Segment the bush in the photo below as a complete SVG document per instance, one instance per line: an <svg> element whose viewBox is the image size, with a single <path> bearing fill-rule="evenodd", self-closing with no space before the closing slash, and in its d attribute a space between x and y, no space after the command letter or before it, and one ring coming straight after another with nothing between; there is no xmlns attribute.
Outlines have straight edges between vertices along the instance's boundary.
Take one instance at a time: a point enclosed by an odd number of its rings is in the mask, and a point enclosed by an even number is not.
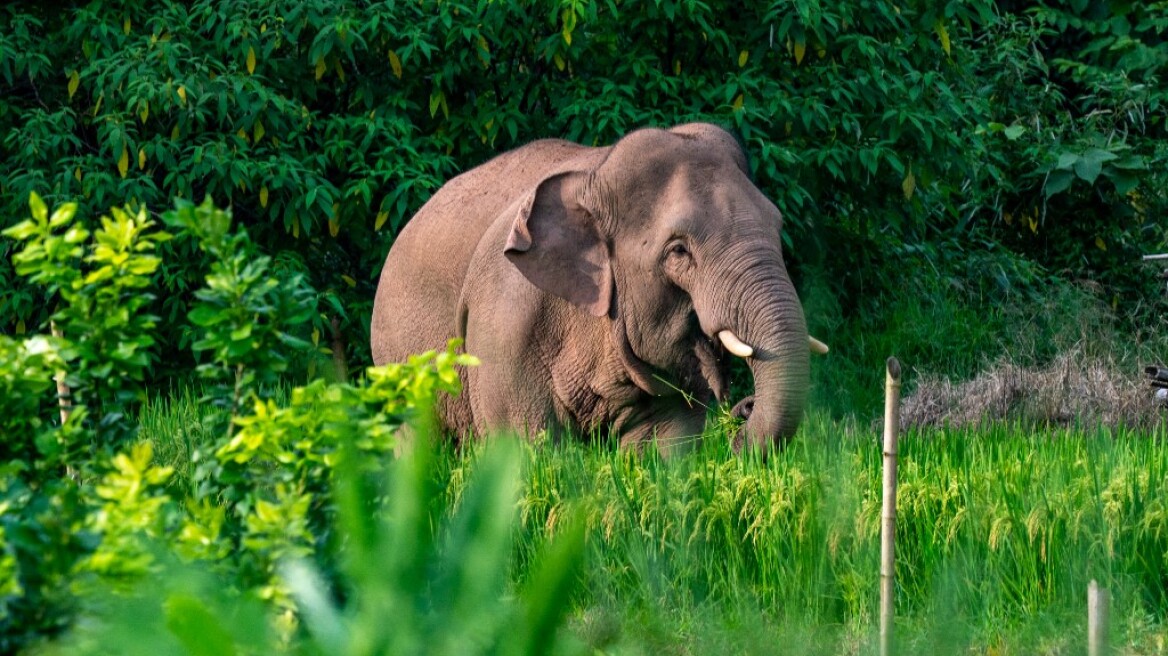
<svg viewBox="0 0 1168 656"><path fill-rule="evenodd" d="M508 575L511 565L521 452L513 442L499 442L479 457L456 508L435 504L436 455L427 439L392 465L389 477L369 476L368 460L352 448L355 431L336 454L336 517L332 525L345 539L328 552L337 571L327 574L312 562L321 555L309 549L282 552L277 577L286 596L272 598L268 588L258 590L268 603L260 604L254 596L225 594L222 586L239 584L234 578L196 573L192 564L173 559L155 567L149 587L142 581L128 592L114 593L115 604L97 596L87 600L91 620L56 645L49 653L107 653L111 644L141 653L272 653L281 651L338 654L555 654L562 620L584 556L583 523L570 520L536 557L525 585L509 595ZM271 628L270 609L283 603L298 609ZM295 544L291 530L271 534L272 542L288 549ZM253 540L267 536L256 530Z"/></svg>
<svg viewBox="0 0 1168 656"><path fill-rule="evenodd" d="M100 652L110 644L97 636L125 631L122 599L134 613L153 607L141 646L197 651L205 638L222 647L266 652L295 640L330 653L366 653L371 640L398 653L431 651L436 643L451 653L505 648L517 654L544 653L552 646L583 548L582 527L569 528L548 549L515 601L501 604L510 560L519 453L501 447L484 457L456 512L434 501L429 418L437 393L458 393L457 367L475 365L475 359L450 348L368 371L361 384L315 382L291 390L287 406L277 405L267 384L292 353L312 349L309 343L289 336L312 311L312 292L299 277L276 279L244 231L232 232L230 215L207 204L182 203L164 219L214 260L191 316L194 349L210 356L200 370L213 382L230 375L231 384L207 387L212 440L194 451L193 494L172 498L166 486L174 470L154 463L152 443L138 441L132 403L143 396L141 368L148 360L154 319L141 313L158 245L168 239L141 211L113 210L94 234L76 226L68 204L51 214L38 196L31 196L32 217L5 232L23 243L16 256L19 272L61 296L63 305L53 316L63 336L0 337L0 430L5 436L5 463L0 471L0 644L4 652L39 643L70 627L79 615L91 620L61 648ZM407 422L417 427L411 456L396 462L393 493L381 484ZM51 379L60 370L73 394L69 419L58 426ZM233 595L208 593L211 579L239 591ZM166 572L177 582L157 588L150 582ZM111 373L119 377L115 393L101 393ZM236 615L266 621L238 624ZM439 519L447 528L430 534ZM183 572L204 570L192 580Z"/></svg>
<svg viewBox="0 0 1168 656"><path fill-rule="evenodd" d="M0 336L0 377L6 393L0 424L6 458L0 483L0 524L6 539L0 548L15 564L12 581L0 603L0 648L9 650L40 634L56 632L67 625L74 601L68 589L76 572L87 568L118 575L103 548L120 545L125 557L118 566L141 574L142 560L126 533L157 531L156 500L150 497L150 485L164 481L167 471L149 467L150 451L136 450L131 458L120 452L131 444L137 428L133 418L134 405L144 399L143 374L152 357L154 317L142 311L151 298L147 287L159 261L152 251L170 236L155 229L144 211L113 210L93 233L74 223L74 205L66 204L51 213L35 193L28 202L32 216L3 232L24 244L13 258L18 272L43 288L47 297L60 299L52 316L58 335L29 337L19 340ZM50 381L55 375L65 387L54 389ZM48 418L61 413L60 425Z"/></svg>

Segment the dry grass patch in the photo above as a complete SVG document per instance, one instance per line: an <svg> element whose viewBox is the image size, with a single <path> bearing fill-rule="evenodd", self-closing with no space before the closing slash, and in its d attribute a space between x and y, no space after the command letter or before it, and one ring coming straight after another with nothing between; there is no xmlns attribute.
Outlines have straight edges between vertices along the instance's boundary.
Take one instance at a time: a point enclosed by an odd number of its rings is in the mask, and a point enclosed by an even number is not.
<svg viewBox="0 0 1168 656"><path fill-rule="evenodd" d="M1064 426L1073 424L1136 428L1150 427L1168 421L1168 413L1154 401L1153 392L1139 369L1120 365L1112 360L1084 355L1080 350L1061 354L1047 366L1027 367L1009 362L998 363L971 380L956 383L941 376L927 375L919 379L914 392L903 402L901 420L905 427L973 426L989 421L1005 420L1033 424Z"/></svg>

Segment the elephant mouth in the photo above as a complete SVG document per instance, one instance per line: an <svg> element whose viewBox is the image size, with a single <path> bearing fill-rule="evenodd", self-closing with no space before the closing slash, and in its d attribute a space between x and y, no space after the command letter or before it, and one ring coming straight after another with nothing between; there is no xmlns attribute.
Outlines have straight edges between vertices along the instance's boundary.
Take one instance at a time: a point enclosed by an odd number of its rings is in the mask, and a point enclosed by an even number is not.
<svg viewBox="0 0 1168 656"><path fill-rule="evenodd" d="M685 359L678 370L671 366L661 369L648 363L635 353L627 337L628 333L623 321L613 321L612 337L618 357L630 379L638 387L652 396L670 396L679 394L703 404L713 399L720 403L727 399L729 392L728 380L729 356L722 344L699 329L693 332L691 358Z"/></svg>
<svg viewBox="0 0 1168 656"><path fill-rule="evenodd" d="M695 339L694 352L698 361L700 375L714 398L719 403L724 402L728 396L729 390L727 379L729 362L726 351L719 341L699 331Z"/></svg>

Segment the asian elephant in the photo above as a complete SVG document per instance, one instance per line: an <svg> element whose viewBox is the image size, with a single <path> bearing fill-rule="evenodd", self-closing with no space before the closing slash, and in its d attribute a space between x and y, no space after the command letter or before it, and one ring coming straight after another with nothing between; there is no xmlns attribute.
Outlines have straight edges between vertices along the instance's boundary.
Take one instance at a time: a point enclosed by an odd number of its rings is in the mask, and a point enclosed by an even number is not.
<svg viewBox="0 0 1168 656"><path fill-rule="evenodd" d="M754 377L754 395L737 404L735 412L746 419L735 441L736 448L752 445L764 450L794 434L800 422L809 386L809 340L803 312L781 255L781 213L751 182L746 156L733 135L714 125L694 123L668 129L641 129L606 147L587 147L560 140L540 140L497 157L447 182L404 227L386 258L375 300L371 329L373 362L381 364L443 346L451 336L465 337L465 351L479 357L482 365L462 371L463 395L440 402L439 414L445 428L461 435L507 429L526 431L565 427L578 434L611 428L637 449L654 440L663 451L702 434L708 402L726 397L728 353L747 358Z"/></svg>

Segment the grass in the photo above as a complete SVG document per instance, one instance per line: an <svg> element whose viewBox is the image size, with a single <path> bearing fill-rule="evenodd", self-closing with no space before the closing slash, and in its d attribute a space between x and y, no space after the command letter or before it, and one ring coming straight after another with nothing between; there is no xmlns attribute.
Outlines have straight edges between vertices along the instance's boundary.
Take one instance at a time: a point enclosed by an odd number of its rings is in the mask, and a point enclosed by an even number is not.
<svg viewBox="0 0 1168 656"><path fill-rule="evenodd" d="M783 653L875 653L880 511L880 448L875 428L815 414L788 448L765 462L730 454L725 433L711 432L698 450L670 460L618 451L605 444L528 445L517 527L517 573L574 508L587 516L591 551L569 630L582 645L606 653L774 653L777 644ZM1066 429L1048 431L1000 424L909 433L901 439L897 545L897 609L901 640L908 653L1067 653L1085 644L1085 599L1088 580L1096 577L1113 591L1113 639L1130 653L1164 653L1168 599L1168 436L1163 428L1149 432ZM143 409L142 431L162 461L177 467L176 480L189 481L198 440L202 408L192 394L184 393ZM444 451L445 493L457 501L477 453Z"/></svg>
<svg viewBox="0 0 1168 656"><path fill-rule="evenodd" d="M195 388L184 387L166 396L154 397L142 406L139 412L139 427L141 435L152 442L155 464L172 467L174 472L167 484L179 498L193 485L194 471L201 459L208 457L210 453L199 453L199 447L212 445L219 436L213 433L211 420L214 409L203 400L204 394ZM271 396L278 404L286 405L291 389L285 385L273 389Z"/></svg>
<svg viewBox="0 0 1168 656"><path fill-rule="evenodd" d="M1121 340L1109 311L1076 287L1062 286L1036 300L996 304L943 281L916 293L877 301L882 310L849 319L823 293L806 295L813 333L831 343L832 354L812 367L812 414L790 446L765 462L730 454L725 426L714 421L700 448L669 460L615 450L609 443L527 444L510 586L518 590L541 548L578 512L586 516L590 553L566 632L585 654L700 654L709 653L876 654L881 459L878 429L871 421L882 409L883 358L895 351L908 366L906 393L933 374L967 379L1008 351L1019 366L1043 366L1068 353L1114 358L1120 373L1162 351L1165 341L1133 347ZM1112 641L1123 654L1168 654L1168 430L1164 422L1147 430L1090 428L1075 420L1066 428L998 421L959 427L921 427L901 437L897 545L897 631L904 653L1080 654L1086 641L1086 589L1093 577L1112 591ZM173 466L172 494L180 498L193 481L198 447L216 439L203 429L208 409L186 390L145 406L140 422L161 463ZM442 450L439 487L457 505L480 451ZM749 372L735 368L731 383L738 395L749 385Z"/></svg>

